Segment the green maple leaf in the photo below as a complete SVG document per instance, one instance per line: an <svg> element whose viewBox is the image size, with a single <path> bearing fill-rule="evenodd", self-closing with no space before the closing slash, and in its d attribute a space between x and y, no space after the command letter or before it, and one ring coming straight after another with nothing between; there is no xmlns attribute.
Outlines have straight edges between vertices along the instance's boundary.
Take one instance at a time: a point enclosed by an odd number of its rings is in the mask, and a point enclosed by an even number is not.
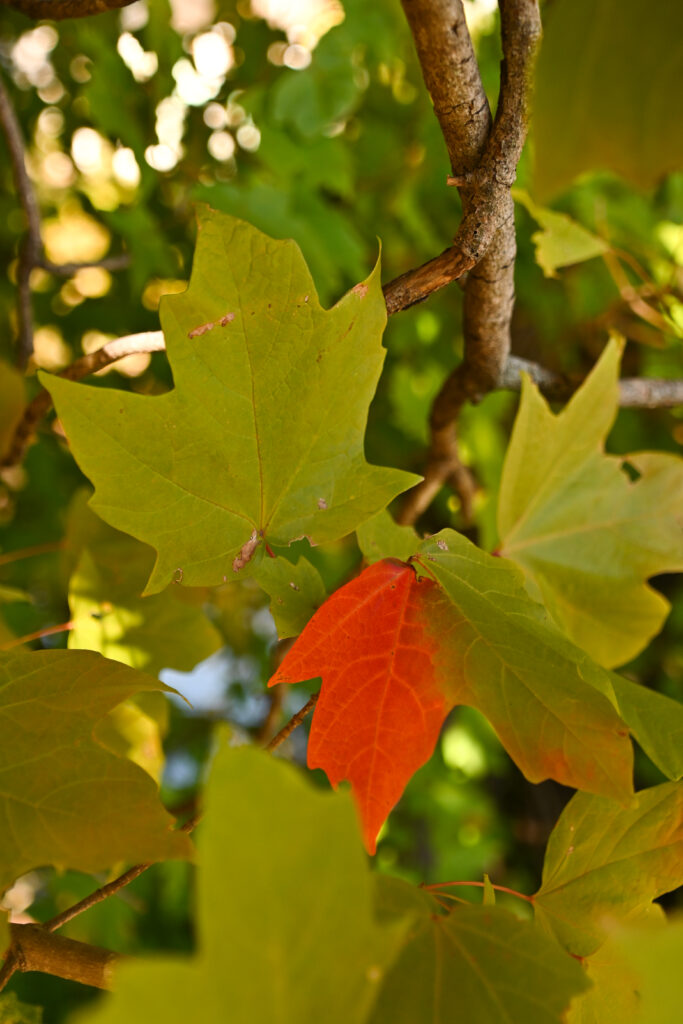
<svg viewBox="0 0 683 1024"><path fill-rule="evenodd" d="M154 781L135 764L110 754L93 739L93 728L111 708L137 691L165 688L150 677L91 652L45 651L4 655L0 662L0 893L20 875L38 866L49 865L92 872L113 866L121 861L138 862L190 856L193 848L187 836L169 830L173 819L163 810Z"/></svg>
<svg viewBox="0 0 683 1024"><path fill-rule="evenodd" d="M683 570L683 459L669 454L647 453L618 457L604 454L604 441L617 412L620 345L613 340L584 384L560 413L555 416L528 377L523 380L522 398L504 466L499 502L498 523L502 554L520 564L558 625L601 664L610 667L630 661L660 629L669 610L669 603L645 582L652 574ZM633 467L639 477L632 482L625 466Z"/></svg>
<svg viewBox="0 0 683 1024"><path fill-rule="evenodd" d="M557 277L556 269L592 259L611 250L608 243L565 214L537 205L523 189L512 189L513 198L527 209L531 217L539 223L541 230L533 234L531 239L535 246L536 261L546 277Z"/></svg>
<svg viewBox="0 0 683 1024"><path fill-rule="evenodd" d="M399 880L378 876L379 906L388 917L411 910L416 916L400 953L387 976L368 1024L414 1024L418 1021L459 1021L483 1024L560 1024L571 998L589 986L581 966L536 927L495 906L458 906L445 915L435 899Z"/></svg>
<svg viewBox="0 0 683 1024"><path fill-rule="evenodd" d="M666 783L637 793L631 806L625 808L612 800L578 792L567 805L551 835L546 851L541 887L534 898L537 918L573 954L586 957L600 947L610 926L645 908L658 896L683 884L683 783Z"/></svg>
<svg viewBox="0 0 683 1024"><path fill-rule="evenodd" d="M48 376L43 379L53 397L77 461L97 487L92 506L106 521L155 547L159 555L146 591L157 592L173 579L189 585L213 585L258 567L265 543L282 547L305 535L315 544L340 538L417 481L411 473L368 465L362 449L368 409L385 359L380 341L386 318L378 268L327 312L321 308L309 273L296 243L271 240L249 225L208 209L201 209L197 247L189 290L163 300L160 314L176 388L161 397L147 397L91 387Z"/></svg>
<svg viewBox="0 0 683 1024"><path fill-rule="evenodd" d="M434 577L449 600L437 622L435 614L432 624L442 653L444 678L449 680L449 700L475 707L487 717L511 757L531 782L552 778L567 785L623 799L632 791L632 748L624 722L619 714L609 672L601 668L561 634L542 607L527 596L521 572L510 562L487 554L453 530L445 530L419 545L419 570Z"/></svg>
<svg viewBox="0 0 683 1024"><path fill-rule="evenodd" d="M196 1017L198 1006L205 1024L267 1024L323 1021L327 1024L362 1024L388 965L396 952L405 927L375 922L372 877L363 852L349 795L317 792L294 767L252 748L230 749L225 745L216 757L206 789L206 810L198 840L199 861L197 921L198 951L192 958L164 957L122 965L117 974L115 993L79 1019L97 1024L161 1019L182 1024Z"/></svg>
<svg viewBox="0 0 683 1024"><path fill-rule="evenodd" d="M270 608L280 640L300 634L311 617L325 600L327 595L324 583L318 571L306 558L301 557L295 565L283 557L264 559L260 567L258 580L259 584L271 599Z"/></svg>

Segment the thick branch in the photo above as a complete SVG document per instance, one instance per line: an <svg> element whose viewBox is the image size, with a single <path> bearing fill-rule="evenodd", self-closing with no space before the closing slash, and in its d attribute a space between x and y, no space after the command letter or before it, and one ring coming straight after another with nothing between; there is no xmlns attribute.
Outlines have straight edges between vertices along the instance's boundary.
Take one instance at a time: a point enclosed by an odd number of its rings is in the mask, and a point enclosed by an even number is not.
<svg viewBox="0 0 683 1024"><path fill-rule="evenodd" d="M464 316L464 360L444 384L434 404L430 418L431 442L425 480L411 494L399 517L402 522L413 522L428 506L445 481L451 481L460 495L468 519L475 484L458 456L455 422L465 401L476 400L496 386L509 355L511 318L514 301L514 263L516 252L513 203L510 192L526 133L526 99L533 57L540 35L540 19L536 0L501 0L502 35L504 58L501 68L501 90L493 127L460 0L403 0L423 71L447 145L453 171L451 182L459 187L464 212L452 247L460 255L449 263L470 270L465 285Z"/></svg>
<svg viewBox="0 0 683 1024"><path fill-rule="evenodd" d="M1 0L3 5L8 6L33 19L43 19L60 20L84 17L122 8L136 1L134 0Z"/></svg>
<svg viewBox="0 0 683 1024"><path fill-rule="evenodd" d="M110 989L114 964L121 959L118 954L102 948L49 933L41 925L25 924L11 924L10 928L12 942L10 956L14 972L41 972L102 989Z"/></svg>

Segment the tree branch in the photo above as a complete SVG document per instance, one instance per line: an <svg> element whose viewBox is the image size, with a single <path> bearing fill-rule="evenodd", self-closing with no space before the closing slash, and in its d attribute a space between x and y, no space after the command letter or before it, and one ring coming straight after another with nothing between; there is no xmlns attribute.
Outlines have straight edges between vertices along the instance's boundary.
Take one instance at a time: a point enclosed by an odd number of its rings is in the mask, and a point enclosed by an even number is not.
<svg viewBox="0 0 683 1024"><path fill-rule="evenodd" d="M114 952L86 943L50 934L41 925L29 924L10 924L10 930L12 942L11 951L3 969L11 962L13 966L12 972L41 972L102 989L111 988L114 964L122 958ZM4 986L0 977L0 989Z"/></svg>
<svg viewBox="0 0 683 1024"><path fill-rule="evenodd" d="M449 153L453 173L449 181L459 187L464 212L452 247L460 256L444 254L420 269L417 292L431 272L440 282L446 275L444 264L460 271L471 268L464 288L464 360L445 382L434 403L430 418L431 442L424 482L411 492L398 520L411 524L426 509L445 482L451 481L460 495L467 519L475 487L469 472L459 459L455 423L464 402L478 399L496 386L507 360L510 346L510 323L514 301L514 263L516 252L513 203L510 192L526 133L527 95L533 59L540 34L540 19L536 0L501 0L503 58L499 103L493 126L460 0L402 0L415 42L424 77ZM392 304L409 290L405 279L399 292L389 287Z"/></svg>
<svg viewBox="0 0 683 1024"><path fill-rule="evenodd" d="M33 19L43 19L60 20L90 16L125 7L136 0L0 0L4 6L8 6Z"/></svg>
<svg viewBox="0 0 683 1024"><path fill-rule="evenodd" d="M320 695L319 691L312 695L306 703L298 712L294 714L286 724L268 744L264 749L268 752L272 752L284 742L294 730L307 716L314 708Z"/></svg>

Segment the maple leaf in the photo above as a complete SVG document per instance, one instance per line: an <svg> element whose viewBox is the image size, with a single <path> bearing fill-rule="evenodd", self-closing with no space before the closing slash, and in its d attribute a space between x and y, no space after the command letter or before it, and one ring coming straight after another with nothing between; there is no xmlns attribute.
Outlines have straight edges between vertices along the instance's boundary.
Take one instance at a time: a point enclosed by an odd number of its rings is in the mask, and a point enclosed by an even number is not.
<svg viewBox="0 0 683 1024"><path fill-rule="evenodd" d="M601 944L609 932L610 924L625 920L636 911L643 911L654 898L683 884L683 783L665 783L636 793L631 806L625 808L613 801L585 793L577 793L568 803L551 834L545 854L542 884L534 898L537 920L571 952L579 956L591 955Z"/></svg>
<svg viewBox="0 0 683 1024"><path fill-rule="evenodd" d="M611 668L631 660L661 628L670 606L664 597L645 583L649 576L683 569L683 460L674 455L650 452L624 456L605 455L604 442L618 409L617 383L621 346L613 339L580 389L558 415L554 415L530 379L524 376L521 402L504 466L499 499L498 526L501 539L500 553L518 563L538 590L546 608L570 638L601 664ZM638 479L629 478L627 465L634 469Z"/></svg>
<svg viewBox="0 0 683 1024"><path fill-rule="evenodd" d="M389 965L398 952L408 921L379 922L375 917L373 876L359 841L354 812L347 794L324 793L312 786L295 767L252 747L233 748L223 742L214 760L204 793L205 813L198 839L196 921L197 951L192 955L164 954L127 960L117 968L115 992L84 1010L82 1024L121 1024L158 1020L173 1024L199 1019L205 1024L314 1024L365 1024Z"/></svg>
<svg viewBox="0 0 683 1024"><path fill-rule="evenodd" d="M191 856L192 846L187 835L169 831L172 818L162 807L154 781L136 764L113 755L93 739L93 728L110 709L136 691L169 689L150 677L90 651L25 651L0 658L0 894L19 875L39 866L51 865L91 872L110 867L121 861L139 862Z"/></svg>
<svg viewBox="0 0 683 1024"><path fill-rule="evenodd" d="M337 591L315 613L268 685L297 682L321 676L324 684L315 711L308 744L308 765L322 768L334 786L343 779L350 780L363 826L364 839L369 852L374 853L377 833L413 773L431 756L449 706L443 687L437 680L436 643L424 616L439 599L437 586L429 579L418 580L411 566L391 559L377 562Z"/></svg>
<svg viewBox="0 0 683 1024"><path fill-rule="evenodd" d="M561 782L623 799L631 792L632 750L626 727L606 693L612 693L609 674L561 636L540 607L527 596L520 573L513 565L483 552L451 530L420 544L414 567L395 560L378 561L333 594L313 616L268 685L322 677L323 684L310 729L308 766L322 768L334 786L344 778L351 782L369 852L374 852L377 832L414 772L431 756L445 716L455 704L467 704L485 713L505 747L530 781L554 778Z"/></svg>
<svg viewBox="0 0 683 1024"><path fill-rule="evenodd" d="M377 874L376 878L378 910L390 920L411 910L415 916L400 953L389 969L368 1024L414 1024L418 1022L461 1022L485 1024L561 1024L570 1000L590 985L581 966L530 921L523 921L498 906L458 905L447 915L433 896L399 879Z"/></svg>
<svg viewBox="0 0 683 1024"><path fill-rule="evenodd" d="M363 438L368 412L385 356L380 339L387 319L378 266L328 312L321 307L302 254L294 242L272 240L248 224L204 207L199 212L199 235L190 284L184 293L165 297L159 311L176 388L164 395L153 397L82 385L48 375L41 378L53 397L77 462L96 486L92 506L108 523L154 546L159 554L146 593L158 592L173 579L191 586L220 584L236 572L253 573L263 556L264 542L283 547L304 535L317 544L344 536L418 480L413 473L368 465L363 454Z"/></svg>

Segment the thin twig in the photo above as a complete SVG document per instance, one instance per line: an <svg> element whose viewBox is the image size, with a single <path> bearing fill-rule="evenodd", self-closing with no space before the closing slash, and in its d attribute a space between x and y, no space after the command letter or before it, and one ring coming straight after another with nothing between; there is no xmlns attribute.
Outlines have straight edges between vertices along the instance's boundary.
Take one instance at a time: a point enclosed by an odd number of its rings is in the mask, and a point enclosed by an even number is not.
<svg viewBox="0 0 683 1024"><path fill-rule="evenodd" d="M77 916L116 893L121 889L129 884L152 866L152 862L135 865L109 883L101 887L61 913L43 924L41 927L48 932L54 932ZM199 822L201 815L195 814L177 830L187 834L191 833Z"/></svg>
<svg viewBox="0 0 683 1024"><path fill-rule="evenodd" d="M297 712L265 747L266 752L272 752L284 742L294 730L307 716L313 709L320 695L320 690L312 695L303 707Z"/></svg>
<svg viewBox="0 0 683 1024"><path fill-rule="evenodd" d="M487 883L476 881L448 881L436 883L423 884L419 887L429 891L437 891L442 888L463 886L466 887L477 887L484 888ZM533 897L508 887L491 883L491 887L496 891L507 893L523 900L533 905L534 901Z"/></svg>
<svg viewBox="0 0 683 1024"><path fill-rule="evenodd" d="M550 370L536 363L514 356L509 356L498 386L502 390L520 391L521 387L521 374L526 373L538 386L542 394L550 400L565 401L581 386L581 381ZM651 378L623 378L618 382L619 394L619 405L624 408L670 408L683 404L683 379Z"/></svg>
<svg viewBox="0 0 683 1024"><path fill-rule="evenodd" d="M64 549L67 545L66 540L62 540L33 545L22 549L14 550L0 554L0 567L17 561L47 553L53 553Z"/></svg>
<svg viewBox="0 0 683 1024"><path fill-rule="evenodd" d="M63 632L68 632L74 628L74 623L70 621L52 626L44 627L29 634L19 637L15 637L1 645L0 646L0 651L7 651L16 647L45 637Z"/></svg>
<svg viewBox="0 0 683 1024"><path fill-rule="evenodd" d="M30 281L31 272L42 256L42 247L40 215L34 189L27 170L25 156L25 144L20 125L4 83L0 76L0 121L8 146L17 195L26 219L27 232L21 244L17 269L19 346L18 351L18 362L21 367L25 366L33 351L33 324Z"/></svg>
<svg viewBox="0 0 683 1024"><path fill-rule="evenodd" d="M0 125L7 142L17 195L26 220L27 232L20 246L16 276L17 282L18 345L17 362L22 369L26 366L33 352L33 318L31 288L31 273L36 268L41 268L57 276L68 277L85 268L98 267L111 271L123 269L129 265L130 259L128 254L109 257L94 262L57 264L45 257L41 231L40 211L35 191L26 166L26 145L18 119L4 82L0 76ZM34 13L34 17L69 17L75 15L57 12L79 5L59 0L32 5L37 9L42 8L43 14ZM126 3L110 3L106 5L105 0L96 0L94 9L82 13L94 13L116 6L121 7ZM11 3L17 9L29 13L27 4Z"/></svg>

